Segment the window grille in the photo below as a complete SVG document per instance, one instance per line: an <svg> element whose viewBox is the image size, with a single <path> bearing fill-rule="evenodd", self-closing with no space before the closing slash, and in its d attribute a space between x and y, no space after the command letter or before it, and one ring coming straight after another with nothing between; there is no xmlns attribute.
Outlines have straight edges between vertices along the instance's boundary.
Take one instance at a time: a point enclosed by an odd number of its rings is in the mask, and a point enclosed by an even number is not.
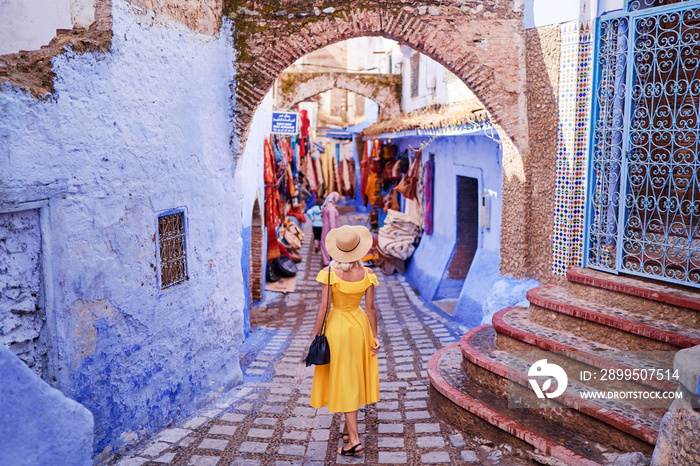
<svg viewBox="0 0 700 466"><path fill-rule="evenodd" d="M178 212L170 214L165 214L158 217L158 230L160 261L160 278L161 288L166 288L182 282L188 279L187 272L186 250L185 243L184 212Z"/></svg>
<svg viewBox="0 0 700 466"><path fill-rule="evenodd" d="M593 123L588 203L587 266L615 272L624 272L694 286L700 286L700 134L700 10L695 2L695 8L680 4L675 9L651 10L600 19L598 34L595 99L596 112Z"/></svg>
<svg viewBox="0 0 700 466"><path fill-rule="evenodd" d="M664 6L684 2L690 0L628 0L627 5L627 10L632 11L643 10L659 6Z"/></svg>
<svg viewBox="0 0 700 466"><path fill-rule="evenodd" d="M418 96L419 84L419 75L420 53L414 53L410 60L411 72L410 70L411 86L411 97L415 97Z"/></svg>

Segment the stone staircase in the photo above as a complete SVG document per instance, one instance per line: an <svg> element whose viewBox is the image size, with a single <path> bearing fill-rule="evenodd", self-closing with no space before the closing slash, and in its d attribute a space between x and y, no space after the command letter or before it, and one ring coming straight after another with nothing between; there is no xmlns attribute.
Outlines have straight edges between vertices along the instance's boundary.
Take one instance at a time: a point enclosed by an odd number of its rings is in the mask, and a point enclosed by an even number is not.
<svg viewBox="0 0 700 466"><path fill-rule="evenodd" d="M431 383L431 405L438 414L459 427L472 429L476 424L503 431L517 445L567 464L578 465L611 464L620 453L639 451L651 457L662 418L673 399L648 399L644 396L663 396L663 392L674 392L678 385L673 376L673 357L679 349L700 345L700 290L573 267L567 273L567 283L562 286L548 285L528 291L529 307L509 307L495 314L491 325L485 325L469 330L459 342L442 349L430 359L428 371ZM529 372L534 363L544 358L564 369L568 376L567 390L555 399L538 399L530 383ZM624 399L590 399L581 394L595 391L637 393ZM602 380L606 374L622 375L614 380Z"/></svg>

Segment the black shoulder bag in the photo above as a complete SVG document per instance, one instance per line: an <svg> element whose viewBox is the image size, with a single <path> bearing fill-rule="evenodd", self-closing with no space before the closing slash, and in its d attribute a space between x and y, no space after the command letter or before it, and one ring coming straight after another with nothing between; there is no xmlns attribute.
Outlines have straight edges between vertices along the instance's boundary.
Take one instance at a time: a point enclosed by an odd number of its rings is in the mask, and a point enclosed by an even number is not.
<svg viewBox="0 0 700 466"><path fill-rule="evenodd" d="M330 350L327 339L325 335L325 330L326 320L330 306L331 296L332 292L330 280L330 276L331 270L329 265L328 286L329 286L327 300L327 307L321 332L314 339L310 346L308 354L305 360L307 367L313 364L316 365L324 365L330 363Z"/></svg>

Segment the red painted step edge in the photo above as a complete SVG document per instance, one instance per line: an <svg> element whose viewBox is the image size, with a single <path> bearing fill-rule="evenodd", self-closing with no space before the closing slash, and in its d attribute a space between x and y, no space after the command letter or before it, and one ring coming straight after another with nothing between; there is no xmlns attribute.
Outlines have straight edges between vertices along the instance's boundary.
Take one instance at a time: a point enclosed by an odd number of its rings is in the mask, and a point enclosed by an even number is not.
<svg viewBox="0 0 700 466"><path fill-rule="evenodd" d="M621 318L600 313L592 310L561 302L540 295L539 291L555 287L555 285L546 285L541 287L530 289L527 293L527 300L531 303L559 313L568 315L622 330L623 331L684 348L692 347L700 344L700 340L653 327L645 324L629 321Z"/></svg>
<svg viewBox="0 0 700 466"><path fill-rule="evenodd" d="M511 326L504 321L504 315L513 310L520 307L516 305L501 310L494 314L492 321L493 325L497 332L540 348L544 350L556 352L565 352L567 357L600 369L633 369L628 366L608 360L591 353L563 344L554 341ZM674 391L679 387L675 383L663 380L649 380L641 383L661 391Z"/></svg>
<svg viewBox="0 0 700 466"><path fill-rule="evenodd" d="M650 444L655 445L658 436L658 432L646 426L637 425L635 421L608 410L596 404L566 392L556 399L557 402L588 415ZM489 326L482 326L471 330L464 334L460 342L460 348L463 356L473 363L501 377L529 388L528 378L526 374L509 368L501 363L494 361L484 355L471 345L471 338L484 328Z"/></svg>
<svg viewBox="0 0 700 466"><path fill-rule="evenodd" d="M587 466L600 466L598 463L582 456L550 439L545 437L488 407L449 384L439 372L439 360L444 353L460 344L460 342L456 342L440 350L432 356L428 364L428 373L431 383L435 389L454 403L462 408L483 419L498 428L522 440L548 455L572 465ZM488 325L484 325L476 328L483 328Z"/></svg>
<svg viewBox="0 0 700 466"><path fill-rule="evenodd" d="M610 278L592 277L581 273L582 268L573 266L567 269L566 277L569 281L622 293L672 305L700 311L700 297L696 298L685 297L661 291L655 291L644 287L641 281L639 286L627 284L619 283L615 280L616 275L611 275Z"/></svg>

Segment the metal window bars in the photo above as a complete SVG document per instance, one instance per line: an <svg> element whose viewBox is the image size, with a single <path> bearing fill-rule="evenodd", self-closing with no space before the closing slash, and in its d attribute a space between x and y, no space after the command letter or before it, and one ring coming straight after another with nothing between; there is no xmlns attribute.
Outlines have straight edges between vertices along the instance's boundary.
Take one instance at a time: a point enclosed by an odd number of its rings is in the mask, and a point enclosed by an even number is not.
<svg viewBox="0 0 700 466"><path fill-rule="evenodd" d="M179 212L175 213L158 216L158 230L160 261L160 278L161 288L166 288L182 282L188 279L185 241L184 212Z"/></svg>
<svg viewBox="0 0 700 466"><path fill-rule="evenodd" d="M598 27L594 123L592 127L586 265L598 269L635 274L693 286L700 286L700 120L700 7L677 6L600 20Z"/></svg>

